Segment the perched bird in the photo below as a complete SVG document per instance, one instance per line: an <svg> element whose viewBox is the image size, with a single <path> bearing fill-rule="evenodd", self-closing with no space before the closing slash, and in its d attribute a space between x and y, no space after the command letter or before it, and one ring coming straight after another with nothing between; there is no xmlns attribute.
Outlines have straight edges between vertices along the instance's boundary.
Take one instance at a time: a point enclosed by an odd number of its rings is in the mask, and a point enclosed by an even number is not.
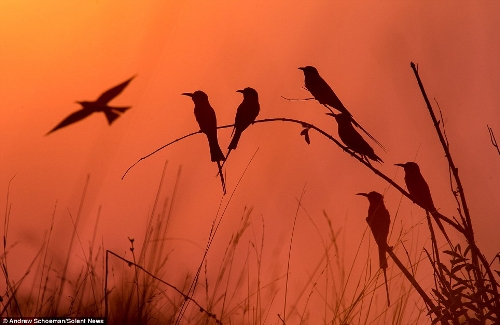
<svg viewBox="0 0 500 325"><path fill-rule="evenodd" d="M388 266L386 254L387 248L387 240L389 232L390 220L390 215L384 204L383 197L380 193L374 191L367 193L357 193L357 195L368 197L369 203L368 216L366 220L371 230L379 250L379 260L380 268L383 270L385 281L388 305L390 305L389 295L387 281L386 270Z"/></svg>
<svg viewBox="0 0 500 325"><path fill-rule="evenodd" d="M375 161L379 162L383 162L381 158L376 155L373 149L354 128L351 122L353 120L348 116L343 113L339 114L327 113L330 115L334 116L337 122L338 126L338 133L340 138L344 143L347 147L361 155L368 162L368 158Z"/></svg>
<svg viewBox="0 0 500 325"><path fill-rule="evenodd" d="M237 92L241 92L243 95L243 100L237 109L234 126L232 139L228 147L228 150L227 157L231 151L237 148L237 145L241 136L242 132L252 124L258 116L260 109L258 98L258 94L256 90L252 88L248 87L241 90L237 90Z"/></svg>
<svg viewBox="0 0 500 325"><path fill-rule="evenodd" d="M306 66L297 68L304 72L305 87L318 102L326 107L333 113L330 108L330 107L335 109L349 116L352 116L350 112L348 111L334 92L328 84L319 74L316 68L312 66Z"/></svg>
<svg viewBox="0 0 500 325"><path fill-rule="evenodd" d="M110 126L122 113L132 107L116 107L108 106L109 102L118 95L119 95L135 76L134 76L124 82L102 93L97 100L92 102L86 101L77 101L83 108L70 115L50 131L45 135L47 135L59 129L79 121L95 112L104 112Z"/></svg>
<svg viewBox="0 0 500 325"><path fill-rule="evenodd" d="M408 162L403 164L399 163L394 165L398 166L403 167L405 172L405 177L404 177L407 189L413 200L416 203L426 210L432 215L438 226L451 246L451 242L448 237L445 231L442 223L440 219L441 215L437 210L434 205L430 190L428 185L422 175L419 166L414 162Z"/></svg>
<svg viewBox="0 0 500 325"><path fill-rule="evenodd" d="M297 68L303 71L305 80L305 87L319 103L323 105L333 114L332 108L336 109L350 118L355 126L359 128L381 147L385 152L385 149L379 141L378 141L360 125L354 119L352 115L342 103L336 94L328 84L319 74L316 68L312 66L307 66Z"/></svg>
<svg viewBox="0 0 500 325"><path fill-rule="evenodd" d="M225 181L223 175L221 162L225 161L225 158L219 146L217 135L217 126L216 115L214 110L209 103L208 96L202 91L197 90L193 93L182 93L182 95L191 97L195 105L194 110L195 117L200 127L200 131L207 136L210 152L212 162L217 162L223 190L224 194L226 193Z"/></svg>

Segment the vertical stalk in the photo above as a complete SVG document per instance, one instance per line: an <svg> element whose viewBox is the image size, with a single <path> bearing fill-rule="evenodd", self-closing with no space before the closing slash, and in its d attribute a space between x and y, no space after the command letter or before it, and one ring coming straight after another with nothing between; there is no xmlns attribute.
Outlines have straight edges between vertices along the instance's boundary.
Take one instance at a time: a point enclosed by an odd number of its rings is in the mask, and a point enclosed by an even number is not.
<svg viewBox="0 0 500 325"><path fill-rule="evenodd" d="M440 127L424 88L423 84L419 76L417 66L411 61L411 67L413 70L425 102L444 151L457 186L457 191L460 197L460 201L465 218L464 231L463 233L471 249L471 254L473 265L479 265L478 258L483 265L488 275L494 295L494 302L497 318L499 315L499 309L500 297L498 291L498 285L487 260L482 254L476 244L474 236L470 214L466 200L462 184L458 173L458 169L453 162L450 151ZM479 289L479 291L484 293L486 301L490 299L486 296L482 273L481 275L480 269L474 269L474 273Z"/></svg>
<svg viewBox="0 0 500 325"><path fill-rule="evenodd" d="M108 319L108 276L108 260L109 250L106 250L105 265L105 278L104 291L105 309L105 313L104 315L106 323Z"/></svg>

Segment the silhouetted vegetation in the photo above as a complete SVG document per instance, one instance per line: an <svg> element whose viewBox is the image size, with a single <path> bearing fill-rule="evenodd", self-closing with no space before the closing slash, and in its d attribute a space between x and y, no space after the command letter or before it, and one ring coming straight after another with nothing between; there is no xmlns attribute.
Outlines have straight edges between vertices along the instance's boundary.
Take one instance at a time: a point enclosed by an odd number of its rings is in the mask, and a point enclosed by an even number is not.
<svg viewBox="0 0 500 325"><path fill-rule="evenodd" d="M265 238L264 224L262 220L262 237L251 239L244 266L236 266L235 259L241 239L248 229L251 222L252 208L244 208L239 224L229 241L215 279L209 277L207 256L230 201L213 220L203 258L194 274L187 273L181 287L165 280L174 272L168 268L169 251L164 239L168 230L172 204L177 194L175 188L171 198L161 204L160 191L164 177L162 176L152 211L148 218L144 239L140 253L135 252L135 239L129 238L130 248L127 256L106 249L103 244L96 247L95 230L81 274L70 281L67 269L75 243L80 215L85 196L86 184L82 197L65 263L62 270L55 270L48 255L52 226L43 245L24 276L14 284L7 269L12 247L7 245L10 211L8 199L5 217L4 250L0 260L8 291L2 296L2 316L106 316L111 324L234 324L295 323L290 315L298 316L300 325L308 323L310 310L325 309L324 324L368 324L370 318L384 318L386 323L403 324L403 313L412 313L416 308L409 307L410 292L417 292L426 309L415 313L413 324L427 316L431 324L498 324L500 306L499 273L482 253L476 242L471 216L459 173L451 154L442 121L438 120L426 93L415 64L410 63L448 163L453 195L456 200L458 217L449 217L438 212L430 195L430 190L422 175L412 162L400 164L405 170L407 191L371 164L367 158L383 163L354 127L358 125L336 96L335 105L319 98L308 84L305 66L306 85L316 99L336 117L340 127L342 123L349 126L349 134L340 137L343 143L327 132L306 121L282 117L257 120L255 112L238 125L238 115L234 125L217 126L214 112L205 93L199 92L189 93L198 108L203 106L204 112L195 114L201 129L171 142L139 160L127 170L124 176L139 162L168 146L198 133L204 133L208 138L212 160L218 163L220 177L225 192L225 186L221 164L225 159L218 144L217 129L235 127L238 137L247 127L261 123L281 122L298 124L306 142L310 144L309 131L317 131L425 211L432 247L430 251L424 248L422 254L407 251L402 242L402 233L393 242L387 243L390 215L399 213L383 207L383 196L375 191L361 194L369 199L368 223L378 246L381 272L372 272L369 259L364 263L359 279L352 278L353 265L345 265L338 243L339 233L325 212L322 226L310 219L321 239L323 256L318 268L323 268L309 279L301 295L307 299L301 311L298 305L287 300L288 272L268 283L262 283L261 270L269 266L261 264ZM371 310L381 273L386 278L385 285L394 281L402 288L399 296L392 299L392 305L382 310ZM416 268L423 262L429 263L433 269L434 286L429 293L424 290L415 278ZM318 288L320 280L325 281L324 305L309 309L309 298ZM37 275L28 294L20 292L25 276L30 273ZM276 301L277 292L275 282L285 280L284 301ZM453 231L466 241L466 247L451 241L447 231ZM278 315L269 315L272 304L283 304L283 312ZM446 242L443 246L434 228L435 223ZM494 146L498 149L492 129L488 128ZM294 228L291 234L289 252L293 249ZM297 212L304 208L300 197L297 204ZM328 238L324 238L319 228L327 229ZM347 293L347 285L355 287L351 293ZM251 265L250 254L255 258L255 264ZM387 263L387 253L394 263ZM342 114L335 114L332 109L340 110ZM67 290L72 293L67 300ZM197 103L197 93L201 101Z"/></svg>

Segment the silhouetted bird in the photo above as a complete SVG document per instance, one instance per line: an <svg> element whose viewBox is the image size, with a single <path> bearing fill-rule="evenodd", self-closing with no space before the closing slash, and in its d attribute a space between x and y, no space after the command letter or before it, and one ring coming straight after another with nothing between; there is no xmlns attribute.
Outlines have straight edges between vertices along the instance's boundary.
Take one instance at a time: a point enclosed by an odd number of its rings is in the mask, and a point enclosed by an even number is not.
<svg viewBox="0 0 500 325"><path fill-rule="evenodd" d="M348 111L334 92L324 79L320 76L316 68L312 66L306 66L304 67L299 67L298 69L302 70L304 74L305 80L305 87L313 96L318 102L328 108L333 113L330 108L330 107L335 109L349 116L352 116L350 112Z"/></svg>
<svg viewBox="0 0 500 325"><path fill-rule="evenodd" d="M303 67L299 67L298 69L302 70L304 74L305 80L305 86L307 89L317 101L323 105L332 112L331 107L350 117L354 125L362 130L366 134L375 142L385 151L385 149L380 142L379 142L358 123L354 119L352 115L346 108L332 89L328 84L319 74L316 68L312 66L307 66Z"/></svg>
<svg viewBox="0 0 500 325"><path fill-rule="evenodd" d="M436 209L433 202L429 187L422 175L419 166L414 162L408 162L403 164L400 163L395 165L403 167L405 172L405 181L408 191L415 203L416 203L426 210L432 215L438 226L451 246L451 242L448 237L441 222L440 217L442 216Z"/></svg>
<svg viewBox="0 0 500 325"><path fill-rule="evenodd" d="M79 121L95 112L104 112L110 126L122 113L132 107L116 107L108 106L109 102L118 95L119 95L135 76L133 77L101 94L97 100L92 102L86 101L77 101L82 107L82 109L77 111L70 115L50 131L45 135L47 135L59 129Z"/></svg>
<svg viewBox="0 0 500 325"><path fill-rule="evenodd" d="M248 87L241 90L237 90L237 92L241 92L243 95L243 99L242 103L238 106L236 114L232 139L228 147L228 151L227 156L229 156L230 151L236 149L240 138L243 131L254 122L258 115L260 110L257 91L252 88Z"/></svg>
<svg viewBox="0 0 500 325"><path fill-rule="evenodd" d="M379 162L383 162L382 159L375 154L373 149L354 128L351 122L353 120L348 116L343 113L337 114L327 113L330 115L334 116L337 122L338 126L338 133L340 138L344 143L347 147L361 155L368 162L369 162L367 158Z"/></svg>
<svg viewBox="0 0 500 325"><path fill-rule="evenodd" d="M202 91L197 90L193 93L182 93L182 95L189 96L191 97L195 105L194 110L195 117L199 125L201 132L207 136L210 152L212 162L217 162L223 190L224 194L226 193L226 189L222 169L221 161L225 161L225 158L219 146L217 135L217 126L216 115L208 100L208 96Z"/></svg>
<svg viewBox="0 0 500 325"><path fill-rule="evenodd" d="M357 195L361 195L368 198L369 202L368 216L366 220L371 230L378 247L379 253L379 261L380 267L383 271L385 280L388 303L389 306L390 304L387 281L386 270L388 266L386 254L387 248L387 240L389 232L390 220L390 215L384 204L383 197L380 193L374 191L367 193L357 193Z"/></svg>

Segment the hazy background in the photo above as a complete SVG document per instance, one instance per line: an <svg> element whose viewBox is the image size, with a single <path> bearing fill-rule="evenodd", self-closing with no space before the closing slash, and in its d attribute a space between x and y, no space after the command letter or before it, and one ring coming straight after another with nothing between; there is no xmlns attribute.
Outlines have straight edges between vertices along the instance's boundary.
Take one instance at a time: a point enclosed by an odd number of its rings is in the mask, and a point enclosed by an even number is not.
<svg viewBox="0 0 500 325"><path fill-rule="evenodd" d="M200 134L175 144L140 163L121 181L125 170L140 158L173 139L198 130L191 99L179 94L200 89L207 93L220 125L233 123L235 111L243 96L235 90L250 86L259 92L261 107L260 118L281 117L297 118L313 123L337 137L336 122L324 115L325 109L315 101L289 102L279 97L306 98L300 66L314 65L358 121L388 149L387 154L374 145L375 151L386 162L378 168L403 186L403 171L392 164L416 160L430 187L437 207L447 216L457 216L445 159L409 62L416 62L429 97L437 99L441 107L451 150L463 181L478 243L489 260L499 251L498 221L500 182L500 159L488 136L487 123L500 139L500 3L446 2L230 1L128 1L118 0L78 2L1 0L0 4L0 209L10 212L8 243L19 243L10 251L11 277L21 276L41 245L55 209L53 237L58 239L52 247L55 265L62 264L72 227L70 215L75 219L88 173L90 180L78 231L84 247L89 244L98 210L102 206L97 235L106 248L124 255L130 245L126 237L134 238L140 247L165 160L169 162L161 197L171 197L178 169L182 167L167 243L172 250L169 266L178 273L164 280L173 281L186 272L194 272L199 263L222 196L215 163L211 163L206 138ZM387 207L393 216L399 208L395 231L404 231L424 220L425 213L371 172L320 135L311 131L311 146L304 142L298 125L277 122L254 125L245 131L238 147L226 164L228 194L232 192L253 154L259 149L231 200L211 250L214 269L246 206L253 207L251 230L247 239L259 242L264 223L264 263L267 282L285 274L289 242L298 199L305 187L302 203L313 221L325 229L324 210L341 233L346 262L349 266L366 228L367 200L353 194L373 190L385 193ZM291 279L299 288L311 274L323 253L317 231L303 209L298 213L291 258ZM81 122L43 136L79 106L75 100L95 100L102 92L137 74L136 78L110 105L133 107L109 127L102 113L94 114ZM428 238L425 223L410 239L418 251ZM230 140L230 129L219 130L219 140L225 152ZM374 249L368 252L367 236L361 253L372 256L372 268L378 268ZM74 268L82 258L81 250L75 250ZM7 187L12 178L7 205ZM230 195L222 198L225 207Z"/></svg>

